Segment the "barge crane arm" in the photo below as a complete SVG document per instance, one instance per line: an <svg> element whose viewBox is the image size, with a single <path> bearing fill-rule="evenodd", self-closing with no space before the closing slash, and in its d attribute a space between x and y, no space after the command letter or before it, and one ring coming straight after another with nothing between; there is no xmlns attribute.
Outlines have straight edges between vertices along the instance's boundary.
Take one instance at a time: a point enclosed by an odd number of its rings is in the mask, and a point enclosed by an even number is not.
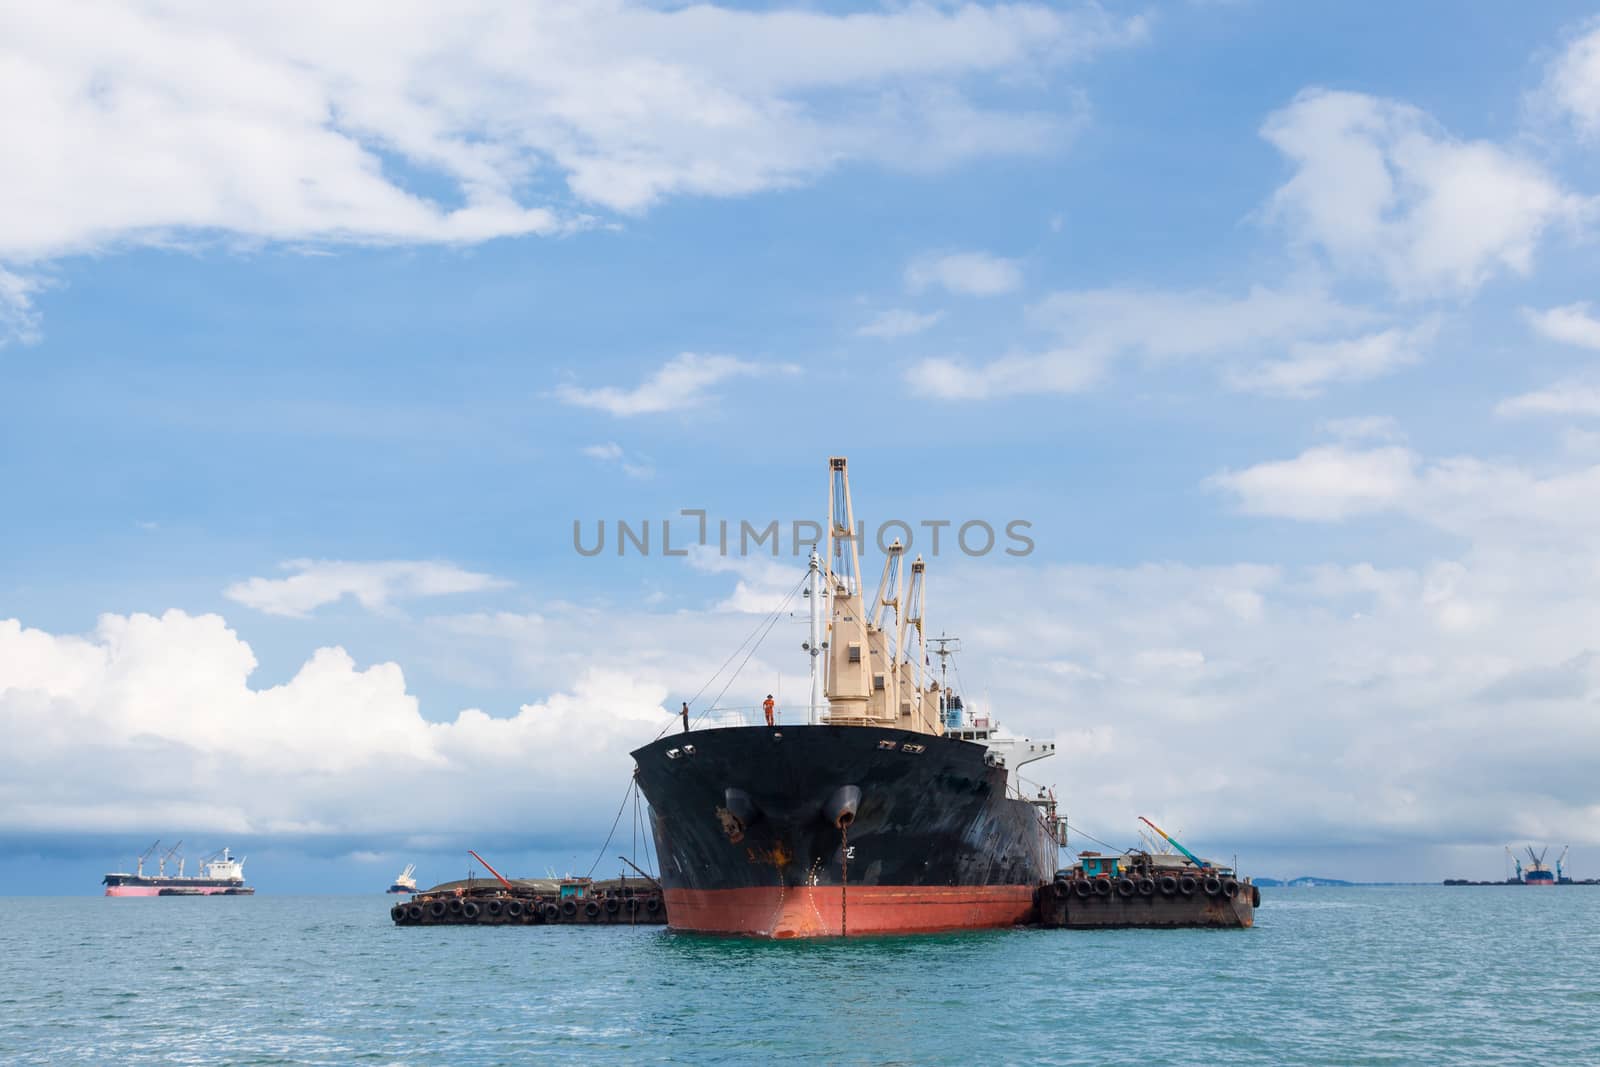
<svg viewBox="0 0 1600 1067"><path fill-rule="evenodd" d="M1155 824L1141 815L1140 820L1146 824L1168 843L1175 848L1198 868L1204 868L1208 865L1197 857Z"/></svg>
<svg viewBox="0 0 1600 1067"><path fill-rule="evenodd" d="M469 849L468 852L480 863L508 890L514 890L514 887L493 867L485 860L474 851Z"/></svg>

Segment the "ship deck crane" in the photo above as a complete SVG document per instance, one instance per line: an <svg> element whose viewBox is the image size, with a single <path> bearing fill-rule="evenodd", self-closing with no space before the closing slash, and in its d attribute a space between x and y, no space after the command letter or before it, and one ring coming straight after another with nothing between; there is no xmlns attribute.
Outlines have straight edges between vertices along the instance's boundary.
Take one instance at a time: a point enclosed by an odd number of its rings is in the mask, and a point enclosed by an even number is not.
<svg viewBox="0 0 1600 1067"><path fill-rule="evenodd" d="M1566 856L1571 846L1566 844L1555 862L1555 870L1557 882L1561 882L1564 878L1563 865Z"/></svg>
<svg viewBox="0 0 1600 1067"><path fill-rule="evenodd" d="M159 848L161 841L158 839L136 859L136 877L143 877L143 863Z"/></svg>
<svg viewBox="0 0 1600 1067"><path fill-rule="evenodd" d="M1505 849L1507 855L1511 860L1515 867L1515 878L1517 882L1523 882L1523 872L1519 857L1512 850L1508 845Z"/></svg>
<svg viewBox="0 0 1600 1067"><path fill-rule="evenodd" d="M1141 815L1140 820L1145 823L1163 839L1175 848L1198 868L1204 869L1208 866L1205 862L1197 857L1155 824Z"/></svg>
<svg viewBox="0 0 1600 1067"><path fill-rule="evenodd" d="M158 877L165 877L165 870L167 863L181 847L182 843L181 839L158 860Z"/></svg>

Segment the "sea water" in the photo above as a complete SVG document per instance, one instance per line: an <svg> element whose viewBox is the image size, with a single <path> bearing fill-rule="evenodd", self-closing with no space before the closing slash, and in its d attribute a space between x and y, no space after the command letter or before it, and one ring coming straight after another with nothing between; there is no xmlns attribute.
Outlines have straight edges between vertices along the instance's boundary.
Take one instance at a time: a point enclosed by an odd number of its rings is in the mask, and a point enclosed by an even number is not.
<svg viewBox="0 0 1600 1067"><path fill-rule="evenodd" d="M1600 887L1266 889L1254 930L999 931L868 940L768 943L674 934L660 928L394 927L386 897L0 898L0 1062L51 1064L383 1064L660 1063L1466 1064L1527 1063L1600 1064Z"/></svg>

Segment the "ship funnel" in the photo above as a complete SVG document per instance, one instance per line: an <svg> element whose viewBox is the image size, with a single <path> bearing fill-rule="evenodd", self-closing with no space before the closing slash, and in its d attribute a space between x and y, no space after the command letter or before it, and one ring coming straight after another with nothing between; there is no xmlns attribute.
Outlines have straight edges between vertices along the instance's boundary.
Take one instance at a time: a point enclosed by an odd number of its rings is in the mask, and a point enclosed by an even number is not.
<svg viewBox="0 0 1600 1067"><path fill-rule="evenodd" d="M861 799L861 789L854 785L844 785L835 790L824 807L824 815L831 824L842 829L847 827L854 821Z"/></svg>

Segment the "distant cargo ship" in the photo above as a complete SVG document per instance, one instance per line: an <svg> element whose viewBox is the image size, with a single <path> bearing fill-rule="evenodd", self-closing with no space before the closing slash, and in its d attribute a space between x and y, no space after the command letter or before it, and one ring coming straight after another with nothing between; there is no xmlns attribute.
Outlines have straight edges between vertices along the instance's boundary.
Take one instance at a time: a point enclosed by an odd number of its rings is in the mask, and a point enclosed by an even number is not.
<svg viewBox="0 0 1600 1067"><path fill-rule="evenodd" d="M105 895L109 897L191 896L222 895L253 895L256 890L244 884L243 859L235 859L227 847L202 860L200 876L184 876L181 856L178 862L178 872L174 877L166 874L167 865L181 845L181 841L159 859L157 875L146 875L143 868L146 861L159 845L159 841L137 859L135 873L115 872L104 875Z"/></svg>
<svg viewBox="0 0 1600 1067"><path fill-rule="evenodd" d="M392 894L415 894L417 890L416 880L414 876L415 866L409 863L396 878L386 892Z"/></svg>

